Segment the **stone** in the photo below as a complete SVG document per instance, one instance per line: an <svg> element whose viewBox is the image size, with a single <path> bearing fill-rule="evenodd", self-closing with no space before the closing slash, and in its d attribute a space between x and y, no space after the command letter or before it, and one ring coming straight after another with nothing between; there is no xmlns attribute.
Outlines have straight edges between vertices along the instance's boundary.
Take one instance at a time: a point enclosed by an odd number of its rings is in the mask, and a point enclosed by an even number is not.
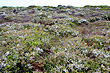
<svg viewBox="0 0 110 73"><path fill-rule="evenodd" d="M66 9L66 11L70 11L70 9Z"/></svg>
<svg viewBox="0 0 110 73"><path fill-rule="evenodd" d="M55 9L51 8L48 9L51 11L55 11Z"/></svg>
<svg viewBox="0 0 110 73"><path fill-rule="evenodd" d="M89 22L85 19L80 19L82 20L78 20L78 23L87 23Z"/></svg>
<svg viewBox="0 0 110 73"><path fill-rule="evenodd" d="M72 13L76 13L78 11L74 10L73 9Z"/></svg>
<svg viewBox="0 0 110 73"><path fill-rule="evenodd" d="M72 13L70 12L67 13L70 15L72 15Z"/></svg>
<svg viewBox="0 0 110 73"><path fill-rule="evenodd" d="M29 13L34 13L36 11L32 9L33 10L29 10L28 13L31 14Z"/></svg>
<svg viewBox="0 0 110 73"><path fill-rule="evenodd" d="M6 13L4 11L0 16L3 17L7 16L6 15Z"/></svg>

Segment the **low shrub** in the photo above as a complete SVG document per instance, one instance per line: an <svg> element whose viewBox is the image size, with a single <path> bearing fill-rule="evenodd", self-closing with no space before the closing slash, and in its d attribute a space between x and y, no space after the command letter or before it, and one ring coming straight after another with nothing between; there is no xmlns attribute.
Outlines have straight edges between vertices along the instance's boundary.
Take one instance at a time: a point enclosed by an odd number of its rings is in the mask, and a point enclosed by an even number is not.
<svg viewBox="0 0 110 73"><path fill-rule="evenodd" d="M91 18L88 20L91 22L95 22L96 21L95 17Z"/></svg>
<svg viewBox="0 0 110 73"><path fill-rule="evenodd" d="M108 20L110 20L110 15L108 15Z"/></svg>
<svg viewBox="0 0 110 73"><path fill-rule="evenodd" d="M5 18L6 21L11 21L12 17L13 16L8 16L6 17Z"/></svg>
<svg viewBox="0 0 110 73"><path fill-rule="evenodd" d="M110 50L109 47L110 41L109 43L110 39L108 39L104 36L96 36L98 35L86 38L83 38L82 42L84 40L87 44L88 46L92 46L96 49L100 49L104 48L109 51Z"/></svg>
<svg viewBox="0 0 110 73"><path fill-rule="evenodd" d="M79 24L78 21L79 20L74 20L73 23L77 25Z"/></svg>
<svg viewBox="0 0 110 73"><path fill-rule="evenodd" d="M52 26L47 26L44 31L49 32L57 36L63 36L61 37L66 36L74 36L75 37L80 35L78 31L72 29L72 28L61 25L54 25Z"/></svg>

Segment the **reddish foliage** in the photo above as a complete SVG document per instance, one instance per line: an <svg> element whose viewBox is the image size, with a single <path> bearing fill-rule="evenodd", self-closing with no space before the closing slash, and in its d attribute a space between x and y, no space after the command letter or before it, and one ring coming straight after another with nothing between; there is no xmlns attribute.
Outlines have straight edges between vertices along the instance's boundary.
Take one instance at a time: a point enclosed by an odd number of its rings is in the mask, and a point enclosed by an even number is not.
<svg viewBox="0 0 110 73"><path fill-rule="evenodd" d="M46 53L51 52L51 50L46 48L46 45L42 46L44 47L44 52L48 52Z"/></svg>
<svg viewBox="0 0 110 73"><path fill-rule="evenodd" d="M30 62L26 64L31 64L33 66L32 69L34 72L37 68L39 70L37 71L41 71L39 72L43 71L43 67L39 67L42 66L38 63L40 62L34 63L35 62ZM27 67L28 69L28 66Z"/></svg>

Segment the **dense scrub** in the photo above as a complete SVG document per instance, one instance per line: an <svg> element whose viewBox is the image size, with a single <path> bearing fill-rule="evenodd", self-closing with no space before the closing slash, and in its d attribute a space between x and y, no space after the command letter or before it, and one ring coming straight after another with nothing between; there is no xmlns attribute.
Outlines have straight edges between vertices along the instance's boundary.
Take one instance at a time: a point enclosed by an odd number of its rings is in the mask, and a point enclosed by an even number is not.
<svg viewBox="0 0 110 73"><path fill-rule="evenodd" d="M80 73L85 72L83 73L99 72L97 73L104 72L109 73L110 71L110 20L109 11L106 9L105 14L107 14L107 16L102 13L104 11L97 12L98 9L94 10L91 11L90 6L86 6L83 8L78 8L80 9L70 6L55 7L49 6L42 6L44 7L37 6L31 5L33 6L26 7L10 8L8 15L7 13L9 8L5 6L0 9L1 13L0 20L4 20L4 22L0 22L0 72L5 73L5 72L16 73L24 73L28 72L31 73L36 72L55 73L53 72L60 73ZM88 13L84 14L84 11ZM15 11L9 12L12 10L11 9ZM107 8L105 7L100 7L102 8ZM96 8L98 7L94 7L92 8ZM61 9L63 9L63 13L62 11ZM4 10L5 14L3 12Z"/></svg>

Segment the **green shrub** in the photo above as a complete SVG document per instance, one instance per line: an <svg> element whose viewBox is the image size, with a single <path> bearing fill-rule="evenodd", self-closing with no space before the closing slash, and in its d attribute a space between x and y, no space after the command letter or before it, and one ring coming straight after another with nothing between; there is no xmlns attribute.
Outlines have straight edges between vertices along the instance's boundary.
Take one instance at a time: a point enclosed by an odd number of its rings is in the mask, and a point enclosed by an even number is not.
<svg viewBox="0 0 110 73"><path fill-rule="evenodd" d="M74 24L76 23L69 22L69 24L71 27L75 27L78 26Z"/></svg>
<svg viewBox="0 0 110 73"><path fill-rule="evenodd" d="M34 5L30 5L30 6L27 7L29 8L33 8L38 7Z"/></svg>
<svg viewBox="0 0 110 73"><path fill-rule="evenodd" d="M110 20L110 15L108 15L108 20Z"/></svg>
<svg viewBox="0 0 110 73"><path fill-rule="evenodd" d="M41 10L43 8L39 7L35 7L38 9L36 10Z"/></svg>
<svg viewBox="0 0 110 73"><path fill-rule="evenodd" d="M7 21L10 21L12 17L13 16L9 16L5 17L6 22Z"/></svg>
<svg viewBox="0 0 110 73"><path fill-rule="evenodd" d="M0 26L0 31L1 33L2 29Z"/></svg>
<svg viewBox="0 0 110 73"><path fill-rule="evenodd" d="M78 23L79 25L78 21L79 20L74 20L73 23L77 25Z"/></svg>
<svg viewBox="0 0 110 73"><path fill-rule="evenodd" d="M92 46L96 49L100 49L104 48L108 51L109 51L109 47L110 41L109 43L110 40L110 39L109 39L104 36L98 36L96 35L91 37L85 38L82 39L86 42L88 46Z"/></svg>
<svg viewBox="0 0 110 73"><path fill-rule="evenodd" d="M41 10L41 7L39 6L31 5L27 7L28 9L37 8L37 10Z"/></svg>
<svg viewBox="0 0 110 73"><path fill-rule="evenodd" d="M2 8L9 8L7 6L3 6Z"/></svg>
<svg viewBox="0 0 110 73"><path fill-rule="evenodd" d="M106 15L104 15L102 16L103 20L108 20L108 16Z"/></svg>
<svg viewBox="0 0 110 73"><path fill-rule="evenodd" d="M51 26L47 26L46 28L46 31L51 33L57 36L63 36L61 37L66 36L66 37L69 36L74 36L75 37L80 35L78 31L72 29L72 28L61 25L55 25Z"/></svg>

